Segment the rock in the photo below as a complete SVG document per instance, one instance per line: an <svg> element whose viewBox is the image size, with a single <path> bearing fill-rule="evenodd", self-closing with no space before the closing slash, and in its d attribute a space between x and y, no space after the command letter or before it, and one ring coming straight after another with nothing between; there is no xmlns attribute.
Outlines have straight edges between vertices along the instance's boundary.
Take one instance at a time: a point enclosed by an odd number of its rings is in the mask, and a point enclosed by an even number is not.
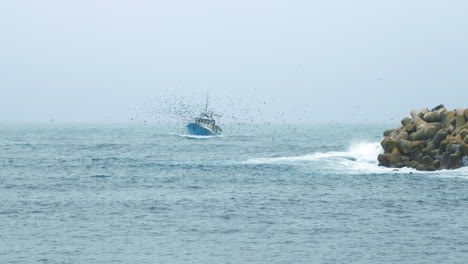
<svg viewBox="0 0 468 264"><path fill-rule="evenodd" d="M444 108L434 112L429 112L425 114L424 113L423 119L427 122L441 122L442 120L442 114L447 110Z"/></svg>
<svg viewBox="0 0 468 264"><path fill-rule="evenodd" d="M457 108L459 109L455 109L455 112L457 116L460 115L464 115L464 113L466 109L462 108Z"/></svg>
<svg viewBox="0 0 468 264"><path fill-rule="evenodd" d="M433 152L435 149L435 147L431 142L426 148L422 150L422 154L425 155L431 156L434 157Z"/></svg>
<svg viewBox="0 0 468 264"><path fill-rule="evenodd" d="M385 130L383 134L385 138L386 137L389 137L393 132L397 130L398 129L388 129L390 130Z"/></svg>
<svg viewBox="0 0 468 264"><path fill-rule="evenodd" d="M379 165L396 168L407 167L430 171L440 169L453 169L460 168L462 157L468 156L468 108L462 108L452 111L448 111L443 105L439 105L431 110L425 109L411 111L411 118L406 117L401 120L401 126L397 128L386 130L381 144L384 149L384 154L378 155Z"/></svg>
<svg viewBox="0 0 468 264"><path fill-rule="evenodd" d="M451 124L452 120L455 119L455 112L453 111L449 111L442 113L442 118L443 128L447 129Z"/></svg>
<svg viewBox="0 0 468 264"><path fill-rule="evenodd" d="M461 136L460 137L463 141L466 137L467 135L468 137L468 128L465 127L466 125L460 130L461 131L457 134Z"/></svg>
<svg viewBox="0 0 468 264"><path fill-rule="evenodd" d="M453 143L449 143L447 146L447 151L450 153L454 154L456 153L460 146L460 144Z"/></svg>
<svg viewBox="0 0 468 264"><path fill-rule="evenodd" d="M420 111L418 110L412 110L410 113L410 114L414 121L414 118L418 117L420 113Z"/></svg>
<svg viewBox="0 0 468 264"><path fill-rule="evenodd" d="M439 148L440 144L441 141L445 139L448 135L447 131L443 129L440 129L434 137L431 143L436 147L434 148Z"/></svg>
<svg viewBox="0 0 468 264"><path fill-rule="evenodd" d="M428 157L427 155L423 157L422 160L422 164L426 167L432 166L434 162L434 159L429 156Z"/></svg>
<svg viewBox="0 0 468 264"><path fill-rule="evenodd" d="M417 156L416 154L415 161L418 161L416 162L420 163L422 162L422 158L425 156L421 153L420 152Z"/></svg>
<svg viewBox="0 0 468 264"><path fill-rule="evenodd" d="M414 124L410 124L405 127L405 131L409 134L414 133L412 132L416 132L416 126Z"/></svg>
<svg viewBox="0 0 468 264"><path fill-rule="evenodd" d="M425 109L421 109L419 114L421 118L424 114L425 114L429 112L430 112L428 108L423 108Z"/></svg>
<svg viewBox="0 0 468 264"><path fill-rule="evenodd" d="M451 122L451 126L457 127L456 126L456 116Z"/></svg>
<svg viewBox="0 0 468 264"><path fill-rule="evenodd" d="M406 117L401 120L401 124L406 127L408 125L413 121L409 118L407 117Z"/></svg>
<svg viewBox="0 0 468 264"><path fill-rule="evenodd" d="M413 117L413 122L418 130L419 128L420 127L427 124L428 123L421 118L417 116L414 119Z"/></svg>
<svg viewBox="0 0 468 264"><path fill-rule="evenodd" d="M450 154L448 159L447 166L448 169L457 169L461 167L460 162L461 156L460 156L456 154Z"/></svg>
<svg viewBox="0 0 468 264"><path fill-rule="evenodd" d="M384 149L386 153L392 152L394 149L398 147L398 141L395 140L390 138L391 137L386 137L381 143L382 148Z"/></svg>
<svg viewBox="0 0 468 264"><path fill-rule="evenodd" d="M458 115L456 118L455 131L457 131L457 129L461 129L461 127L462 127L466 124L466 120L464 116L465 115Z"/></svg>
<svg viewBox="0 0 468 264"><path fill-rule="evenodd" d="M438 167L441 169L446 169L448 168L448 164L449 154L448 152L444 152L441 156L440 162L440 166Z"/></svg>
<svg viewBox="0 0 468 264"><path fill-rule="evenodd" d="M379 154L378 157L378 161L381 163L387 163L388 165L386 166L389 166L389 161L388 154Z"/></svg>
<svg viewBox="0 0 468 264"><path fill-rule="evenodd" d="M405 131L401 131L401 132L397 134L394 138L394 140L404 140L408 139L409 136L407 132Z"/></svg>
<svg viewBox="0 0 468 264"><path fill-rule="evenodd" d="M424 131L425 135L427 139L433 138L442 127L442 123L432 123L427 125L422 128Z"/></svg>
<svg viewBox="0 0 468 264"><path fill-rule="evenodd" d="M398 163L397 163L393 166L397 168L401 168L405 167L404 163L402 162Z"/></svg>
<svg viewBox="0 0 468 264"><path fill-rule="evenodd" d="M450 134L452 134L455 129L456 128L452 125L451 125L447 128L447 132Z"/></svg>
<svg viewBox="0 0 468 264"><path fill-rule="evenodd" d="M423 164L419 164L416 166L416 170L421 171L425 170L425 166Z"/></svg>
<svg viewBox="0 0 468 264"><path fill-rule="evenodd" d="M409 154L410 154L409 156L411 160L416 160L418 155L421 154L421 149L417 148L414 148L410 150Z"/></svg>
<svg viewBox="0 0 468 264"><path fill-rule="evenodd" d="M437 106L432 109L431 112L437 111L441 109L441 108L445 108L443 104L441 104Z"/></svg>
<svg viewBox="0 0 468 264"><path fill-rule="evenodd" d="M392 164L396 164L401 162L401 154L397 152L394 152L390 154L390 163Z"/></svg>
<svg viewBox="0 0 468 264"><path fill-rule="evenodd" d="M434 137L438 131L439 130L440 130L442 126L441 123L435 123L427 124L427 123L419 126L416 132L411 134L409 138L409 139L413 141L416 140L426 140Z"/></svg>
<svg viewBox="0 0 468 264"><path fill-rule="evenodd" d="M449 143L461 143L462 141L461 135L457 135L455 136L447 136L445 140Z"/></svg>
<svg viewBox="0 0 468 264"><path fill-rule="evenodd" d="M461 138L461 139L465 139L467 137L468 133L468 128L466 128L462 129L459 133L459 134Z"/></svg>
<svg viewBox="0 0 468 264"><path fill-rule="evenodd" d="M439 145L439 153L442 153L446 151L447 143L448 145L448 140L442 140Z"/></svg>
<svg viewBox="0 0 468 264"><path fill-rule="evenodd" d="M460 143L459 149L461 153L463 153L464 156L468 156L468 144L466 143L462 143L461 145Z"/></svg>
<svg viewBox="0 0 468 264"><path fill-rule="evenodd" d="M411 141L410 141L403 139L401 140L399 140L398 144L401 151L405 154L411 153L410 152L412 148L412 146Z"/></svg>
<svg viewBox="0 0 468 264"><path fill-rule="evenodd" d="M384 160L382 161L380 161L378 165L379 166L389 167L390 166L389 162L388 162Z"/></svg>

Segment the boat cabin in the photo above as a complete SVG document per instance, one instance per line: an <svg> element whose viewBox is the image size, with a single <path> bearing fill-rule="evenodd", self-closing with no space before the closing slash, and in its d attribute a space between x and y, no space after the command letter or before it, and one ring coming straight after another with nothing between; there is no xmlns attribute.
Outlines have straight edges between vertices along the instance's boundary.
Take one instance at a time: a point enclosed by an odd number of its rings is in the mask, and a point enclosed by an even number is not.
<svg viewBox="0 0 468 264"><path fill-rule="evenodd" d="M211 119L200 118L196 118L195 121L197 123L205 124L210 125L215 125L215 120Z"/></svg>

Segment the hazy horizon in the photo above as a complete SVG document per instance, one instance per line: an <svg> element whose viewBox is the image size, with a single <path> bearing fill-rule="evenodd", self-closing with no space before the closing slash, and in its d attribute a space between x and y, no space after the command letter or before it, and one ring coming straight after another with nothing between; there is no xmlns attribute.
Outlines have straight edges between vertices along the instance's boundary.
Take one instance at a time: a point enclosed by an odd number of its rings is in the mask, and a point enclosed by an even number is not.
<svg viewBox="0 0 468 264"><path fill-rule="evenodd" d="M430 108L442 103L449 109L466 107L468 56L468 35L464 33L468 27L468 1L324 1L238 1L232 2L179 0L166 2L144 0L128 1L13 1L9 0L0 2L0 123L130 123L163 121L172 118L164 115L165 110L186 108L191 113L203 106L205 94L209 91L213 109L223 113L225 122L352 123L396 123L413 109Z"/></svg>

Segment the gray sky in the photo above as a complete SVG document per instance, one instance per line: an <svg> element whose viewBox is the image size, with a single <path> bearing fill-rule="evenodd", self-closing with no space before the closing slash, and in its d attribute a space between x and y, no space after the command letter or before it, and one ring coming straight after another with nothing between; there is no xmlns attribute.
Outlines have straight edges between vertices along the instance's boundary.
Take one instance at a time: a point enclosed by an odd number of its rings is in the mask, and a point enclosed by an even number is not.
<svg viewBox="0 0 468 264"><path fill-rule="evenodd" d="M267 122L280 112L285 112L289 122L327 122L331 120L344 122L386 122L404 117L413 108L432 107L443 102L449 108L468 107L468 1L441 0L306 0L302 1L248 0L225 1L185 0L158 1L154 0L86 0L74 1L52 0L1 0L0 5L0 122L48 122L52 117L58 122L129 122L132 112L139 111L152 98L193 95L201 101L208 90L212 98L228 98L254 108L261 107L262 116L252 115Z"/></svg>

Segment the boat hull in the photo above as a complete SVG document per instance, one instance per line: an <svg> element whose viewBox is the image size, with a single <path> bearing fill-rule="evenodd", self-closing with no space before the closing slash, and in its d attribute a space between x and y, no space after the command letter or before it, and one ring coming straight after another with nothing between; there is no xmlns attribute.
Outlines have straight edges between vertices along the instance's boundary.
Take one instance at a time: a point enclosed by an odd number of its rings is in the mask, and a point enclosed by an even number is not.
<svg viewBox="0 0 468 264"><path fill-rule="evenodd" d="M186 126L189 134L191 135L202 136L209 136L220 135L219 133L215 133L211 130L208 128L195 123L191 123Z"/></svg>

